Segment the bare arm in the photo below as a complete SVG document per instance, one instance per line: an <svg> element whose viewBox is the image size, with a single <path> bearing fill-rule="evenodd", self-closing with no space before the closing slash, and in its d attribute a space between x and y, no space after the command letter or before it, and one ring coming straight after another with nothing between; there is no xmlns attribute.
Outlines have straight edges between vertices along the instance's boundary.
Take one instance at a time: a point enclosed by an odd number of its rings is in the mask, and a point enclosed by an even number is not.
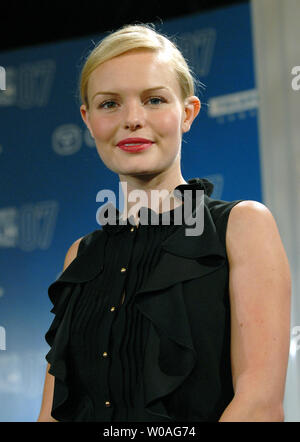
<svg viewBox="0 0 300 442"><path fill-rule="evenodd" d="M57 422L51 415L52 406L54 389L54 382L55 378L48 372L50 368L49 362L47 365L44 385L42 401L40 412L37 422ZM75 258L77 254L79 244L82 238L80 238L74 242L69 249L66 255L64 263L63 270L65 270Z"/></svg>
<svg viewBox="0 0 300 442"><path fill-rule="evenodd" d="M291 282L289 265L274 218L268 208L262 204L254 201L244 201L233 208L229 217L226 238L226 244L230 270L229 285L231 312L231 362L235 396L221 416L220 421L284 421L283 401L289 350L290 324L290 304Z"/></svg>

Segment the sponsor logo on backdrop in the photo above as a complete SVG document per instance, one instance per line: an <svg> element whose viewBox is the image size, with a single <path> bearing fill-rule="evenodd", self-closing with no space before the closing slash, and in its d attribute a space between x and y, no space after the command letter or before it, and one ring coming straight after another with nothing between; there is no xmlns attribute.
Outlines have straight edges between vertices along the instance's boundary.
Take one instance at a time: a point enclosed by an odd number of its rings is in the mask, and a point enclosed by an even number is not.
<svg viewBox="0 0 300 442"><path fill-rule="evenodd" d="M199 29L189 32L182 33L178 38L178 44L183 53L186 58L191 64L194 70L199 76L203 77L209 74L215 46L216 36L216 29L212 28L207 28L205 29Z"/></svg>
<svg viewBox="0 0 300 442"><path fill-rule="evenodd" d="M56 68L56 62L52 59L47 59L31 62L23 63L16 67L10 66L6 67L5 72L6 88L0 95L0 107L16 106L22 109L30 109L36 107L43 107L48 104Z"/></svg>
<svg viewBox="0 0 300 442"><path fill-rule="evenodd" d="M300 89L300 66L294 66L291 71L291 74L294 76L291 83L292 89L295 91L299 91Z"/></svg>
<svg viewBox="0 0 300 442"><path fill-rule="evenodd" d="M58 201L43 201L36 203L26 204L18 208L14 207L0 208L0 248L19 248L24 251L32 251L38 249L47 250L51 244L58 212Z"/></svg>
<svg viewBox="0 0 300 442"><path fill-rule="evenodd" d="M82 142L82 131L77 125L73 124L66 124L57 127L54 131L52 137L52 145L54 150L57 154L65 156L74 154L81 148Z"/></svg>
<svg viewBox="0 0 300 442"><path fill-rule="evenodd" d="M0 247L16 247L18 240L18 209L13 207L9 207L5 208L0 208Z"/></svg>
<svg viewBox="0 0 300 442"><path fill-rule="evenodd" d="M94 138L91 136L90 132L87 128L84 130L84 134L83 136L85 144L89 147L91 147L91 148L96 146Z"/></svg>
<svg viewBox="0 0 300 442"><path fill-rule="evenodd" d="M56 154L63 156L73 155L81 149L83 142L89 147L95 147L95 143L93 138L92 138L88 129L86 128L83 129L79 126L75 124L70 123L61 125L55 128L52 135L52 147Z"/></svg>
<svg viewBox="0 0 300 442"><path fill-rule="evenodd" d="M208 116L212 118L216 118L221 123L225 121L225 117L228 121L232 121L237 118L242 119L251 116L255 115L258 107L259 103L258 93L256 89L250 89L220 96L210 98L208 101Z"/></svg>

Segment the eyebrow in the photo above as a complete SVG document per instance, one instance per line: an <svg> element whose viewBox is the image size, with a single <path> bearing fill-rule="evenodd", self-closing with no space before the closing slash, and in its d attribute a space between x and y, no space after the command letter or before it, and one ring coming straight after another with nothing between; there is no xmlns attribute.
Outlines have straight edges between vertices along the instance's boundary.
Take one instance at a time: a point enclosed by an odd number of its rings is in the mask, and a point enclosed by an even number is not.
<svg viewBox="0 0 300 442"><path fill-rule="evenodd" d="M115 92L107 91L99 91L93 95L92 100L98 95L109 95L118 96L119 94ZM163 86L157 86L155 87L149 88L144 90L143 93L147 92L151 92L152 91L164 89L168 90L170 88Z"/></svg>

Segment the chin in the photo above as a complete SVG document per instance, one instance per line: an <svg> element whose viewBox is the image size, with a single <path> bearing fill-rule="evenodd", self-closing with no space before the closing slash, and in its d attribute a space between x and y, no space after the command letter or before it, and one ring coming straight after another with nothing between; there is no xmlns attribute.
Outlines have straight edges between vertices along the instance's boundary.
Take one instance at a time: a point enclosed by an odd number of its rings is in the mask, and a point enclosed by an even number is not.
<svg viewBox="0 0 300 442"><path fill-rule="evenodd" d="M157 167L151 167L148 163L146 166L145 162L146 164L145 160L143 165L141 161L140 164L132 165L129 167L119 168L118 170L118 174L123 175L129 175L133 176L144 175L154 175L161 172L160 171Z"/></svg>
<svg viewBox="0 0 300 442"><path fill-rule="evenodd" d="M158 174L160 172L157 172L152 170L146 169L148 170L143 169L139 170L135 169L134 170L126 171L119 172L120 175L129 176L149 176Z"/></svg>

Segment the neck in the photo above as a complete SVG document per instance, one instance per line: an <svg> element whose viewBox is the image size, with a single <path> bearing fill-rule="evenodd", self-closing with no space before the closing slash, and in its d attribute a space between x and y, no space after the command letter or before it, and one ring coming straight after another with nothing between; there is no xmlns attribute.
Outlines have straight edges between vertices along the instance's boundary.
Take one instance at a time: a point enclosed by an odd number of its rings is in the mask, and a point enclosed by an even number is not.
<svg viewBox="0 0 300 442"><path fill-rule="evenodd" d="M124 219L128 217L133 216L137 224L138 216L138 212L141 207L147 207L158 213L174 209L182 204L182 201L175 197L173 191L178 185L187 184L180 172L177 176L166 177L162 176L135 176L137 177L119 176L124 197L124 210L121 217Z"/></svg>

